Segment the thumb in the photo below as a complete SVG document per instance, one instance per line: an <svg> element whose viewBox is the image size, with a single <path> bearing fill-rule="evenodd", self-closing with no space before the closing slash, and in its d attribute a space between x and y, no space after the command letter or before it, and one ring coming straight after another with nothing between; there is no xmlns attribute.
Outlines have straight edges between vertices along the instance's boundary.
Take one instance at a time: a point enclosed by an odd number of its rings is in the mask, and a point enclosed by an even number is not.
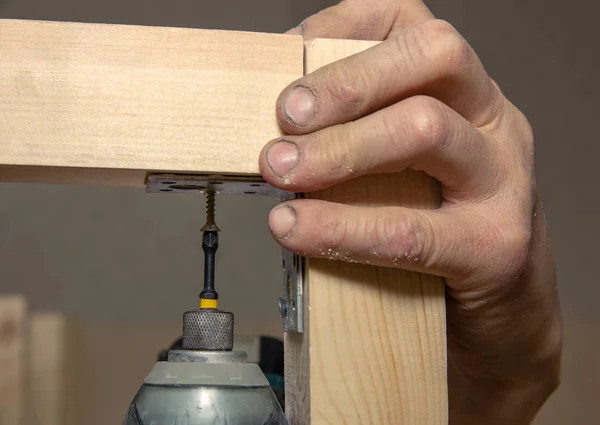
<svg viewBox="0 0 600 425"><path fill-rule="evenodd" d="M294 28L285 33L303 35L305 39L324 38L370 40L380 41L386 39L390 32L419 23L433 17L430 11L421 0L344 0L336 5L327 8L307 18Z"/></svg>

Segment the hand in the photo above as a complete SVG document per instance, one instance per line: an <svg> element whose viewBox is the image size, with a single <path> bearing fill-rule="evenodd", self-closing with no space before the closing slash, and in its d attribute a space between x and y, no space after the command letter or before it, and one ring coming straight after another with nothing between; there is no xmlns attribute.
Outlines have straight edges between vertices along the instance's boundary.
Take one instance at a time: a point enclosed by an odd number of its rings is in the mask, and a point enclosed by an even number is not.
<svg viewBox="0 0 600 425"><path fill-rule="evenodd" d="M282 92L277 104L277 117L287 136L267 143L259 161L263 177L274 186L300 192L316 191L367 174L396 172L408 168L424 171L441 182L443 199L440 209L426 210L392 207L372 209L307 199L289 201L274 208L268 221L273 235L282 246L311 257L329 257L332 250L338 259L406 269L443 276L447 284L447 300L450 424L528 424L558 384L562 334L554 261L535 180L533 133L525 116L504 97L468 44L450 24L436 19L420 0L348 0L306 19L295 31L307 38L354 38L382 40L376 47L322 68L293 83Z"/></svg>

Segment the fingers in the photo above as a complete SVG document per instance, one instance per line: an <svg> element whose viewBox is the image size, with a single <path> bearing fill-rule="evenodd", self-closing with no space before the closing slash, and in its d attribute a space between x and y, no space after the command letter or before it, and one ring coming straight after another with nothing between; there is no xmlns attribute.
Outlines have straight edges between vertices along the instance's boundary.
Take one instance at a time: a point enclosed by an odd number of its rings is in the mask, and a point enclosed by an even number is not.
<svg viewBox="0 0 600 425"><path fill-rule="evenodd" d="M320 38L360 39L361 36L372 37L376 40L383 39L391 27L391 23L382 22L378 29L374 29L370 22L379 17L375 16L369 16L360 13L356 6L357 2L351 2L343 1L336 5L325 9L303 20L302 23L288 32L292 34L301 34L305 39Z"/></svg>
<svg viewBox="0 0 600 425"><path fill-rule="evenodd" d="M281 204L272 210L269 219L271 232L281 245L304 256L391 267L439 275L451 278L460 278L470 274L484 251L475 249L476 236L483 234L477 227L478 220L465 220L464 215L451 211L438 210L434 211L414 210L397 207L370 208L344 205L309 199L302 199Z"/></svg>
<svg viewBox="0 0 600 425"><path fill-rule="evenodd" d="M448 105L476 126L483 126L496 118L504 105L503 98L474 52L451 25L443 21L431 20L409 28L397 35L365 51L323 67L291 84L281 94L277 103L277 114L281 127L289 134L306 134L328 126L357 119L400 100L418 94L434 97Z"/></svg>
<svg viewBox="0 0 600 425"><path fill-rule="evenodd" d="M405 100L356 121L327 128L305 136L293 136L273 141L264 148L260 161L261 172L265 179L273 185L284 189L292 185L295 191L308 192L325 188L367 174L397 172L409 167L416 170L424 171L444 184L446 198L467 199L479 199L492 193L499 183L503 165L496 144L486 141L483 135L462 117L441 102L429 97L417 96Z"/></svg>
<svg viewBox="0 0 600 425"><path fill-rule="evenodd" d="M390 31L418 23L434 17L421 0L410 0L402 2L395 0L347 0L325 9L307 18L298 26L286 33L293 34L302 34L306 39L319 38L354 39L373 40L382 40L387 37Z"/></svg>

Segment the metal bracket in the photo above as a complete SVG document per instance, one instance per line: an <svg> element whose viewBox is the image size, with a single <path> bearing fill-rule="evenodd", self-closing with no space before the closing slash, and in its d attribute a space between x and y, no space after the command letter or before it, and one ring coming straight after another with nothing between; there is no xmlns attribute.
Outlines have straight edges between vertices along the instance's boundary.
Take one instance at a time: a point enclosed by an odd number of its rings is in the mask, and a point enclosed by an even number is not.
<svg viewBox="0 0 600 425"><path fill-rule="evenodd" d="M178 174L151 174L146 179L146 193L204 193L208 191L213 191L218 194L274 196L281 201L297 198L302 195L296 193L278 189L268 184L261 177L243 176L187 175ZM284 323L285 332L303 333L303 279L304 269L302 257L285 249L282 249L283 265L283 297L279 299L279 311Z"/></svg>

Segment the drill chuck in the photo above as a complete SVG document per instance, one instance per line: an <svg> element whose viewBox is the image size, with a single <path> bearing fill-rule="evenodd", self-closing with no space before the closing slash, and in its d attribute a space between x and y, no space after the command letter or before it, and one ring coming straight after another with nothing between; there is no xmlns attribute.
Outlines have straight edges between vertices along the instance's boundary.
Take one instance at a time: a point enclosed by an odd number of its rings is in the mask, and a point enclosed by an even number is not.
<svg viewBox="0 0 600 425"><path fill-rule="evenodd" d="M234 314L216 309L198 309L200 310L189 311L184 313L183 328L183 348L186 350L231 351L233 348L234 332Z"/></svg>

